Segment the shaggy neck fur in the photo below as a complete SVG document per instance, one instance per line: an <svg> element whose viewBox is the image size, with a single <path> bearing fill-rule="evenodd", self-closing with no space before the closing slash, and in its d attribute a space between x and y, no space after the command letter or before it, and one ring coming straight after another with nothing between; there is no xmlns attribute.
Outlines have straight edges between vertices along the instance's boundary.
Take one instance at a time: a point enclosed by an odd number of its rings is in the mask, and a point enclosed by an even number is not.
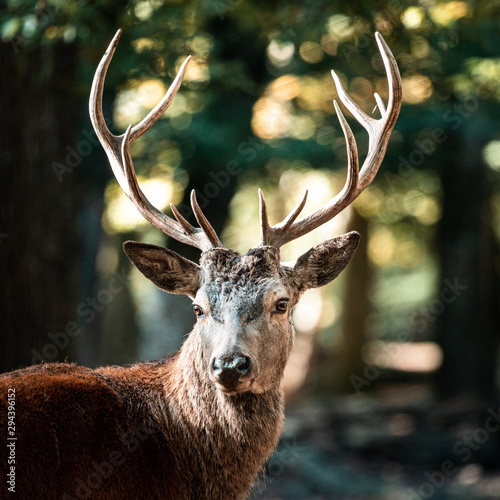
<svg viewBox="0 0 500 500"><path fill-rule="evenodd" d="M202 349L195 329L186 341L178 355L172 362L170 373L163 376L163 384L169 399L169 412L171 416L183 430L185 441L191 460L200 465L191 482L192 498L244 498L248 493L267 459L275 447L283 428L284 412L284 401L282 389L278 386L262 394L246 393L234 396L228 396L218 391L208 379L207 368L207 361L203 359Z"/></svg>

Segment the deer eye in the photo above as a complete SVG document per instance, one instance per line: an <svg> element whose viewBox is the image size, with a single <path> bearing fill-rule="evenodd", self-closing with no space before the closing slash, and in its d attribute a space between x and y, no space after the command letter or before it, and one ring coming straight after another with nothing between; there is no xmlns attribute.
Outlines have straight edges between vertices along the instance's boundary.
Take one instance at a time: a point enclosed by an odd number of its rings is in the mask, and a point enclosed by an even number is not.
<svg viewBox="0 0 500 500"><path fill-rule="evenodd" d="M280 299L276 304L276 311L280 313L285 313L288 309L288 305L289 299Z"/></svg>
<svg viewBox="0 0 500 500"><path fill-rule="evenodd" d="M193 310L194 312L197 317L201 317L204 316L204 312L202 308L201 307L197 305L193 305Z"/></svg>

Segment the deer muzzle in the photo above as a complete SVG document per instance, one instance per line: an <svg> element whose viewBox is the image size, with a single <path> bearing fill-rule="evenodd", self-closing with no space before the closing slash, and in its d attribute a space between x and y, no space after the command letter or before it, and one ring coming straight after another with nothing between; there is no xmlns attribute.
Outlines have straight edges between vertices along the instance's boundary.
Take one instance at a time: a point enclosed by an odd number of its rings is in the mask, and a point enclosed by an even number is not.
<svg viewBox="0 0 500 500"><path fill-rule="evenodd" d="M252 361L251 357L238 352L239 353L233 353L213 356L210 365L210 374L212 379L219 387L223 392L230 395L238 393L245 392L250 386L256 372L256 364Z"/></svg>

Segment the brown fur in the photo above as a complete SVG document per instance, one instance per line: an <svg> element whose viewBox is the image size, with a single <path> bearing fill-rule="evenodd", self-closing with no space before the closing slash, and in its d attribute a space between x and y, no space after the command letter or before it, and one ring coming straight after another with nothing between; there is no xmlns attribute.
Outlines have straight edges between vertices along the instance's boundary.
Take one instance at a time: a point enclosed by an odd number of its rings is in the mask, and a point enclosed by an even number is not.
<svg viewBox="0 0 500 500"><path fill-rule="evenodd" d="M81 498L104 499L217 499L242 498L247 494L264 462L276 445L283 426L283 396L279 388L259 395L249 393L233 396L223 395L210 384L204 370L193 359L199 359L200 347L192 335L179 354L158 363L138 364L128 368L114 367L91 370L71 364L51 364L35 366L0 377L0 422L5 423L7 388L16 388L16 498L24 499ZM1 449L6 450L5 431L0 436Z"/></svg>
<svg viewBox="0 0 500 500"><path fill-rule="evenodd" d="M305 288L321 285L335 277L352 257L358 241L357 233L351 233L317 246L292 265L280 265L278 249L270 247L251 249L244 257L223 248L204 252L199 266L189 264L172 252L161 252L158 247L130 244L127 253L141 271L155 283L161 273L161 288L191 295L205 311L179 352L160 361L137 364L127 368L111 366L93 370L70 364L54 363L34 366L0 376L0 447L6 451L7 397L8 389L15 389L16 475L16 499L73 499L240 499L245 497L278 441L284 418L283 395L280 383L293 343L294 333L289 310L284 313L275 308L285 294L292 308ZM237 352L247 353L253 359L252 378L236 384L237 391L227 394L215 380L209 369L215 353ZM2 478L6 477L7 460L2 460ZM183 273L182 280L175 272Z"/></svg>

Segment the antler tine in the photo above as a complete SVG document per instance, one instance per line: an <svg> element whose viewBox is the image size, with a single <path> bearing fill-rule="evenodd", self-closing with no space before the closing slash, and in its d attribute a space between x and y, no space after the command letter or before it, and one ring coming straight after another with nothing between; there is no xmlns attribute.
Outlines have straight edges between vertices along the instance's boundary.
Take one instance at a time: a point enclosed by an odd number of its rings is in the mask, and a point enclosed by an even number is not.
<svg viewBox="0 0 500 500"><path fill-rule="evenodd" d="M287 216L278 226L281 227L285 231L290 227L300 214L307 200L308 190L306 190L301 201L293 208Z"/></svg>
<svg viewBox="0 0 500 500"><path fill-rule="evenodd" d="M273 227L273 228L269 226L267 208L263 192L259 187L258 191L260 200L261 239L260 237L259 246L265 246L267 245L272 246L277 234L280 233L286 232L300 214L306 202L308 194L308 190L306 190L301 201L294 207L283 221L279 224ZM269 236L272 232L273 236Z"/></svg>
<svg viewBox="0 0 500 500"><path fill-rule="evenodd" d="M260 239L259 246L265 246L270 239L269 236L269 232L271 229L268 219L267 206L265 200L264 195L261 189L258 189L259 199L260 226L261 227L260 234L261 235Z"/></svg>
<svg viewBox="0 0 500 500"><path fill-rule="evenodd" d="M131 142L132 142L146 132L161 116L168 109L181 85L189 62L191 60L191 56L187 56L185 60L182 64L176 76L165 95L162 99L141 122L132 128L131 137Z"/></svg>
<svg viewBox="0 0 500 500"><path fill-rule="evenodd" d="M222 248L223 247L215 231L203 213L197 201L194 189L191 192L191 204L195 217L202 228L202 230L210 241L212 247ZM201 230L192 226L182 215L174 205L170 203L170 207L176 220L180 223L186 233L195 234Z"/></svg>
<svg viewBox="0 0 500 500"><path fill-rule="evenodd" d="M212 248L218 247L219 248L223 246L218 237L218 236L199 206L194 189L191 191L191 195L190 199L193 212L197 221L210 243Z"/></svg>
<svg viewBox="0 0 500 500"><path fill-rule="evenodd" d="M198 248L203 251L216 247L222 246L215 232L197 204L193 205L196 217L202 228L195 228L188 223L175 207L171 208L177 221L169 217L152 205L141 190L137 181L130 152L130 144L148 130L168 108L181 85L190 57L186 58L169 89L158 105L138 124L134 126L130 125L124 135L116 136L109 131L104 119L102 109L102 100L105 76L122 31L118 30L100 62L94 76L89 102L89 110L92 123L98 137L107 155L114 174L121 188L134 204L143 217L163 232L178 241Z"/></svg>
<svg viewBox="0 0 500 500"><path fill-rule="evenodd" d="M373 128L376 121L375 119L366 114L350 96L345 89L342 82L334 70L331 70L331 74L336 86L337 91L339 98L359 123L370 133Z"/></svg>
<svg viewBox="0 0 500 500"><path fill-rule="evenodd" d="M129 149L132 127L130 124L123 138L121 149L122 155L124 162L124 171L128 189L128 196L141 214L145 219L166 234L172 237L178 241L198 248L204 251L212 248L222 246L210 224L206 221L212 232L206 234L205 229L195 228L188 223L175 207L173 211L177 221L172 219L152 205L141 190L138 183ZM214 245L214 233L218 243Z"/></svg>
<svg viewBox="0 0 500 500"><path fill-rule="evenodd" d="M122 190L127 194L127 185L122 166L119 160L121 148L121 143L120 139L111 133L108 128L104 119L102 107L102 103L104 84L106 73L122 33L120 28L113 38L101 60L95 72L89 99L89 112L92 124L97 136L109 159L112 170Z"/></svg>
<svg viewBox="0 0 500 500"><path fill-rule="evenodd" d="M190 234L194 234L196 232L196 228L193 227L182 215L175 206L171 202L170 207L172 212L175 218L181 225L186 232Z"/></svg>
<svg viewBox="0 0 500 500"><path fill-rule="evenodd" d="M335 109L345 137L348 156L348 172L346 182L341 192L325 205L309 215L289 224L281 223L261 231L261 237L260 246L266 245L281 246L311 231L330 220L345 208L371 183L377 172L383 159L391 133L400 111L402 100L402 85L398 67L395 58L380 34L376 32L375 37L380 51L388 79L389 95L387 110L379 94L374 95L382 117L378 120L365 113L346 92L341 81L332 70L332 74L340 100L367 131L369 136L369 150L362 167L358 172L358 156L355 138L338 105L334 100Z"/></svg>
<svg viewBox="0 0 500 500"><path fill-rule="evenodd" d="M272 227L267 223L267 211L264 199L261 191L259 190L261 197L261 237L259 246L274 246L279 247L290 241L304 235L323 224L332 218L351 202L358 182L358 167L359 163L358 158L357 147L353 133L340 109L334 100L334 106L345 137L348 156L348 173L345 185L339 194L333 198L330 202L309 216L305 217L294 223L295 220L304 206L307 198L307 190L301 202L287 217L283 222ZM264 226L264 217L266 223Z"/></svg>
<svg viewBox="0 0 500 500"><path fill-rule="evenodd" d="M393 129L399 114L402 102L402 86L401 79L397 63L390 49L381 35L378 31L375 36L384 65L388 81L389 94L387 108L386 110L380 97L376 93L375 98L382 116L379 120L373 120L374 129L371 132L367 130L369 134L369 151L361 169L359 182L353 199L357 197L373 180L377 173L386 151L392 129Z"/></svg>
<svg viewBox="0 0 500 500"><path fill-rule="evenodd" d="M386 109L385 104L378 93L374 93L374 95L377 105L382 116L386 113Z"/></svg>

